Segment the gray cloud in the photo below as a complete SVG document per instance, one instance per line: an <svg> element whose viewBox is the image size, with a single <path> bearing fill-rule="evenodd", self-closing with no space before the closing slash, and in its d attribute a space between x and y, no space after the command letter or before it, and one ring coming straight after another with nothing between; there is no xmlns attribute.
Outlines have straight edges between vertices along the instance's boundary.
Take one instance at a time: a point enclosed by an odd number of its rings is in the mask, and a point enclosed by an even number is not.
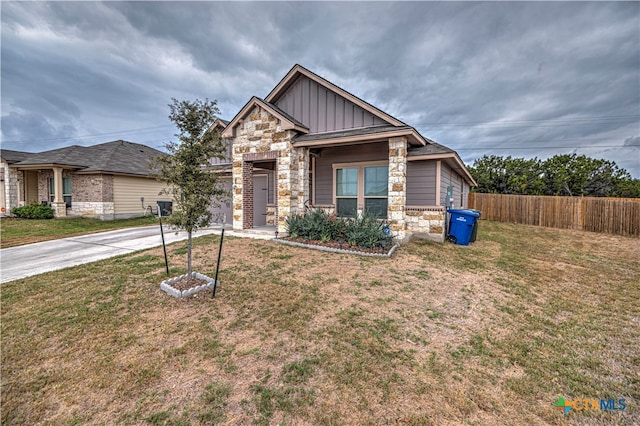
<svg viewBox="0 0 640 426"><path fill-rule="evenodd" d="M422 134L457 150L467 163L484 154L544 157L575 150L586 155L603 155L640 177L640 160L627 141L640 135L640 5L636 2L548 2L540 3L380 2L362 3L340 2L86 2L2 2L2 140L6 148L32 150L53 148L73 143L90 144L121 137L155 146L171 139L173 131L167 118L170 97L218 99L224 118L231 118L252 95L265 96L295 63L299 63L349 91L417 128Z"/></svg>

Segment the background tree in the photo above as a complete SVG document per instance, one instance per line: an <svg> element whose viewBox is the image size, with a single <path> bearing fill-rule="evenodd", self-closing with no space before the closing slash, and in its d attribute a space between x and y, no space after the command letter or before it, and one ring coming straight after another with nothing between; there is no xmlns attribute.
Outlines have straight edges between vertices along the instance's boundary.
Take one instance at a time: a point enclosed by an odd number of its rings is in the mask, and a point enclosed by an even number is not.
<svg viewBox="0 0 640 426"><path fill-rule="evenodd" d="M469 169L479 186L473 190L476 192L533 195L587 196L606 197L640 197L640 181L632 178L626 170L620 168L612 161L590 158L583 155L565 154L554 156L545 160L493 156L484 156L476 160Z"/></svg>
<svg viewBox="0 0 640 426"><path fill-rule="evenodd" d="M527 160L522 158L502 157L493 155L489 156L485 156L476 160L469 169L472 175L478 184L474 192L513 194L523 194L536 195L544 193L545 186L542 177L541 161L536 158Z"/></svg>
<svg viewBox="0 0 640 426"><path fill-rule="evenodd" d="M616 187L614 196L618 197L629 198L640 198L640 179L630 179L620 181Z"/></svg>
<svg viewBox="0 0 640 426"><path fill-rule="evenodd" d="M543 162L542 167L544 171L547 186L546 195L590 196L603 197L616 195L616 189L622 181L631 180L631 176L626 170L618 168L615 162L602 159L596 159L574 154L566 155L557 155Z"/></svg>
<svg viewBox="0 0 640 426"><path fill-rule="evenodd" d="M224 158L225 149L219 131L211 129L218 115L217 101L208 100L182 101L172 98L169 117L179 131L176 135L178 142L170 142L164 145L168 154L162 155L156 160L160 180L168 184L168 188L162 193L171 195L174 201L173 213L168 217L168 222L187 232L187 275L191 278L192 270L191 254L192 242L192 233L198 229L207 226L211 220L210 206L213 199L222 199L228 196L217 175L206 168L210 158Z"/></svg>

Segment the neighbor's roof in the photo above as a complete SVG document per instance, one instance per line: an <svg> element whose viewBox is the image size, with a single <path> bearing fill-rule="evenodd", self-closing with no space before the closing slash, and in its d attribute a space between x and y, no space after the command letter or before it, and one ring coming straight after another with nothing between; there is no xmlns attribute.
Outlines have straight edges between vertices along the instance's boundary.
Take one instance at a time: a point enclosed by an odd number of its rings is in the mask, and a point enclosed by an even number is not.
<svg viewBox="0 0 640 426"><path fill-rule="evenodd" d="M78 173L109 173L148 176L153 174L149 164L152 159L164 153L160 151L144 145L121 140L85 147L76 145L37 153L29 154L27 158L12 165L16 167L26 168L47 167L64 167L78 169Z"/></svg>
<svg viewBox="0 0 640 426"><path fill-rule="evenodd" d="M32 153L12 150L0 149L0 155L8 164L12 164L26 159L28 156L33 155Z"/></svg>

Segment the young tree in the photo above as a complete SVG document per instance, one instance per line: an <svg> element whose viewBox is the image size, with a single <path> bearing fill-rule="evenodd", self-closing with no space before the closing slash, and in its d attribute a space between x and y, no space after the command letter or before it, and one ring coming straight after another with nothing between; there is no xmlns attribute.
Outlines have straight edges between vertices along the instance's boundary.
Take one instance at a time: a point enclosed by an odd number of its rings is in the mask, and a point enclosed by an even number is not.
<svg viewBox="0 0 640 426"><path fill-rule="evenodd" d="M219 113L216 100L179 101L172 97L169 118L180 132L174 135L178 138L178 142L168 142L165 146L168 153L157 158L157 167L160 180L168 184L168 188L162 193L171 195L174 201L173 211L167 221L188 233L187 250L187 269L189 279L192 273L191 251L192 245L192 233L198 229L208 225L212 219L209 209L213 198L220 199L228 196L217 175L207 169L208 160L212 158L224 158L225 149L219 132L211 128Z"/></svg>

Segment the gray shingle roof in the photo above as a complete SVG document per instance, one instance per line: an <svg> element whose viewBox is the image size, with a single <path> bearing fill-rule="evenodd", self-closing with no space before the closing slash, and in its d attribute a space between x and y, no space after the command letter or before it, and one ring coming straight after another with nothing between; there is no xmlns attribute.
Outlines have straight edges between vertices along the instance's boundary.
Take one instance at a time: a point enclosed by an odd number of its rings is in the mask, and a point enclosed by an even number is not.
<svg viewBox="0 0 640 426"><path fill-rule="evenodd" d="M22 161L15 163L16 166L58 165L76 168L82 173L94 173L101 172L105 173L128 174L147 176L153 174L148 163L163 152L145 145L120 140L86 147L76 145L32 154Z"/></svg>
<svg viewBox="0 0 640 426"><path fill-rule="evenodd" d="M0 149L0 155L8 164L12 164L26 159L28 156L33 155L32 153L12 150Z"/></svg>
<svg viewBox="0 0 640 426"><path fill-rule="evenodd" d="M455 151L443 145L437 143L429 139L425 138L428 144L424 146L410 146L407 151L407 156L414 156L434 154L450 153L454 153Z"/></svg>

